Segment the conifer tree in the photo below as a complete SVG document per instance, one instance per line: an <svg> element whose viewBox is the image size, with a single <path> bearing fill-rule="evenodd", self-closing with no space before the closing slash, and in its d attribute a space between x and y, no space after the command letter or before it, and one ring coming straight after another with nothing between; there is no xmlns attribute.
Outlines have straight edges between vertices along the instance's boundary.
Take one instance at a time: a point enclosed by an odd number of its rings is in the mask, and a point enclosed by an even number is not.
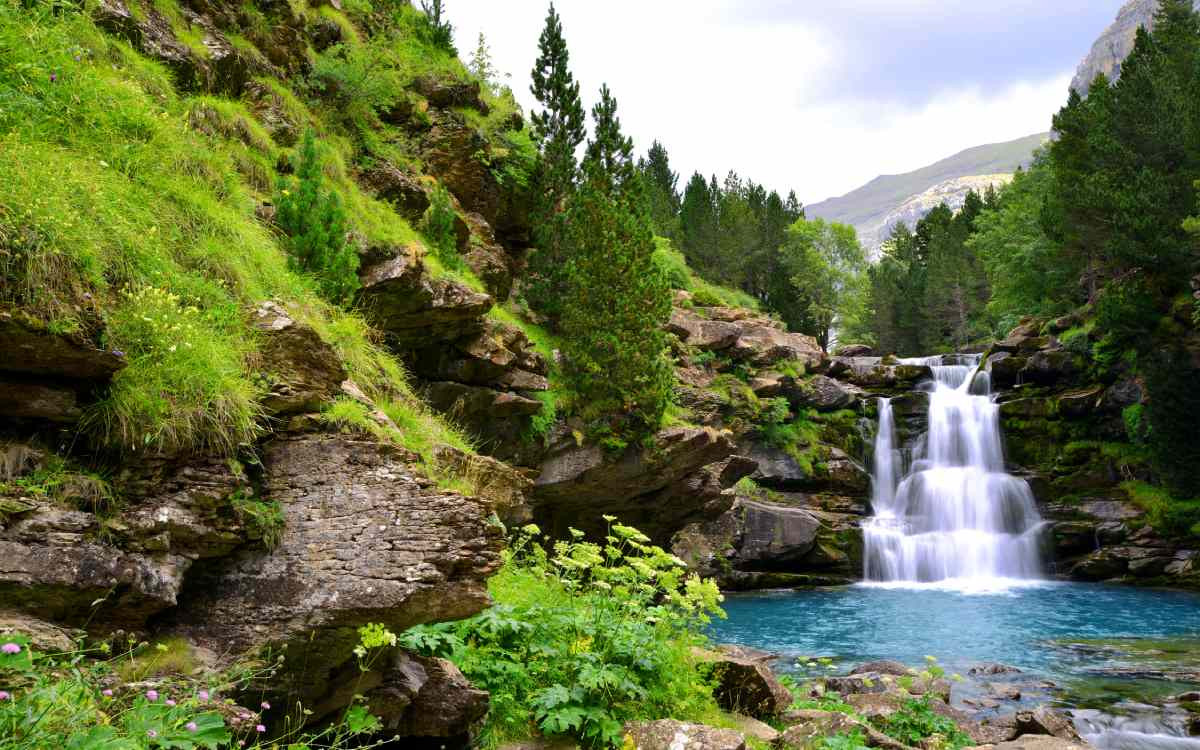
<svg viewBox="0 0 1200 750"><path fill-rule="evenodd" d="M533 218L535 250L530 254L526 296L533 307L555 321L560 316L570 252L566 243L566 230L563 213L567 199L574 190L578 174L576 151L585 138L584 114L577 83L569 70L569 56L559 16L551 3L539 43L539 55L532 73L532 91L541 108L530 115L542 156L535 179L537 192Z"/></svg>
<svg viewBox="0 0 1200 750"><path fill-rule="evenodd" d="M647 201L654 229L657 235L677 241L679 237L679 227L680 197L677 189L678 174L671 170L668 153L665 147L658 141L654 141L647 153L646 158L639 163L639 170L642 174L647 195Z"/></svg>
<svg viewBox="0 0 1200 750"><path fill-rule="evenodd" d="M633 161L631 141L621 133L615 102L606 85L593 112L595 135L584 160L582 184L570 204L566 235L572 251L562 317L566 370L584 417L600 425L599 434L609 433L606 444L617 449L629 439L646 437L658 429L672 390L673 372L667 357L664 327L670 313L669 281L653 257L655 245Z"/></svg>

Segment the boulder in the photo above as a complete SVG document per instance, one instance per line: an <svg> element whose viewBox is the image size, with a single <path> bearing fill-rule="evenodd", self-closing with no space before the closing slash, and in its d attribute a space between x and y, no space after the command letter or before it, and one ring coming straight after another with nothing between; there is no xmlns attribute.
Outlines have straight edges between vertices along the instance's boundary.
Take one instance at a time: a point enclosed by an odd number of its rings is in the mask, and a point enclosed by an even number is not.
<svg viewBox="0 0 1200 750"><path fill-rule="evenodd" d="M416 671L425 676L404 712L393 721L385 724L385 729L408 739L469 739L488 713L490 695L485 691L474 688L455 665L446 659L424 657L402 654L392 668L393 673L410 674ZM367 693L367 704L374 707L373 694Z"/></svg>
<svg viewBox="0 0 1200 750"><path fill-rule="evenodd" d="M706 518L705 509L689 502L665 516L651 497L707 465L721 463L734 454L735 447L727 435L710 429L677 427L664 430L656 434L653 448L631 446L617 458L608 457L599 445L578 443L571 434L563 434L554 441L541 467L541 473L535 484L532 501L536 520L543 529L555 534L566 534L568 526L590 532L603 532L602 514L614 515L635 526L656 540L667 541L672 533L688 523Z"/></svg>
<svg viewBox="0 0 1200 750"><path fill-rule="evenodd" d="M431 204L428 184L417 176L386 161L379 161L357 176L359 183L370 191L378 198L391 204L400 215L412 222L419 221Z"/></svg>
<svg viewBox="0 0 1200 750"><path fill-rule="evenodd" d="M867 357L875 355L871 346L859 344L854 344L841 347L835 352L835 356L844 357Z"/></svg>
<svg viewBox="0 0 1200 750"><path fill-rule="evenodd" d="M1029 357L1025 366L1021 372L1022 381L1044 385L1052 385L1065 378L1069 378L1079 372L1080 368L1075 356L1070 352L1064 349L1044 349L1035 352Z"/></svg>
<svg viewBox="0 0 1200 750"><path fill-rule="evenodd" d="M421 157L425 166L455 197L466 211L478 213L494 227L505 228L500 215L503 204L500 188L488 164L479 157L489 153L489 145L482 135L458 114L446 111L430 112L433 125L421 141Z"/></svg>
<svg viewBox="0 0 1200 750"><path fill-rule="evenodd" d="M851 496L864 494L870 486L870 477L864 468L839 449L824 445L813 449L811 472L788 451L767 443L755 441L743 441L738 452L757 462L758 469L751 477L760 485L778 490L790 491L830 492Z"/></svg>
<svg viewBox="0 0 1200 750"><path fill-rule="evenodd" d="M446 345L433 346L414 351L408 358L416 374L427 380L447 381L521 391L545 391L550 387L547 378L549 367L545 359L533 346L524 333L515 327L485 318L480 331Z"/></svg>
<svg viewBox="0 0 1200 750"><path fill-rule="evenodd" d="M774 744L779 738L781 734L778 730L761 720L735 713L729 717L736 730L746 736L757 740L768 745Z"/></svg>
<svg viewBox="0 0 1200 750"><path fill-rule="evenodd" d="M479 81L448 78L430 75L416 77L412 84L412 89L425 98L431 106L443 109L462 107L475 109L486 115L488 110L481 97L481 87Z"/></svg>
<svg viewBox="0 0 1200 750"><path fill-rule="evenodd" d="M992 387L996 389L1005 389L1014 387L1022 383L1022 373L1027 363L1027 359L1021 356L1017 356L1005 351L1001 351L990 355L986 359L985 368L990 376Z"/></svg>
<svg viewBox="0 0 1200 750"><path fill-rule="evenodd" d="M673 307L666 328L669 332L675 334L681 341L702 351L724 351L733 346L741 332L741 328L735 323L706 319L690 309Z"/></svg>
<svg viewBox="0 0 1200 750"><path fill-rule="evenodd" d="M1019 668L995 662L984 662L973 666L969 668L967 673L973 676L982 675L1018 674L1022 672Z"/></svg>
<svg viewBox="0 0 1200 750"><path fill-rule="evenodd" d="M1099 581L1119 577L1127 571L1129 563L1128 557L1115 550L1119 548L1102 548L1072 566L1068 574L1074 580Z"/></svg>
<svg viewBox="0 0 1200 750"><path fill-rule="evenodd" d="M851 408L867 395L864 390L851 384L847 384L824 375L816 375L798 384L794 401L797 406L808 407L824 412L834 411Z"/></svg>
<svg viewBox="0 0 1200 750"><path fill-rule="evenodd" d="M384 332L397 348L406 350L428 345L431 340L454 341L481 330L483 317L493 304L493 298L452 280L430 278L420 258L420 248L410 248L393 258L367 268L361 275L362 286L358 300L368 320Z"/></svg>
<svg viewBox="0 0 1200 750"><path fill-rule="evenodd" d="M285 516L277 546L271 551L246 549L209 563L189 576L189 592L164 625L201 645L225 653L243 653L268 645L285 651L287 658L272 686L307 705L326 705L333 672L340 668L355 669L353 653L359 625L378 621L396 633L420 623L459 619L473 615L490 604L485 581L499 566L500 529L488 521L493 509L485 502L437 489L412 469L413 456L390 446L339 436L317 434L281 437L264 446L262 460L265 495L280 504Z"/></svg>
<svg viewBox="0 0 1200 750"><path fill-rule="evenodd" d="M1098 404L1099 410L1109 413L1120 413L1127 407L1143 403L1146 397L1144 384L1140 378L1127 377L1119 380L1108 387L1100 398Z"/></svg>
<svg viewBox="0 0 1200 750"><path fill-rule="evenodd" d="M250 317L251 326L260 336L261 370L266 374L270 389L262 401L263 406L273 414L279 415L318 411L340 393L340 385L348 376L337 352L312 327L295 321L284 308L274 302L266 301L253 310Z"/></svg>
<svg viewBox="0 0 1200 750"><path fill-rule="evenodd" d="M1082 741L1071 720L1065 713L1043 706L1031 711L1021 711L1017 713L1015 718L1018 731L1018 735L1050 735L1062 740L1078 743Z"/></svg>
<svg viewBox="0 0 1200 750"><path fill-rule="evenodd" d="M76 638L81 634L78 630L73 633L61 627L15 611L0 610L0 642L7 636L20 635L28 638L33 648L44 653L67 653L77 650Z"/></svg>
<svg viewBox="0 0 1200 750"><path fill-rule="evenodd" d="M822 522L808 509L779 506L740 498L737 507L740 511L740 532L735 564L748 569L785 569L791 564L799 561L815 547Z"/></svg>
<svg viewBox="0 0 1200 750"><path fill-rule="evenodd" d="M856 667L848 673L852 676L872 673L897 676L903 676L912 674L913 670L906 665L897 661L891 660L878 660L864 663Z"/></svg>
<svg viewBox="0 0 1200 750"><path fill-rule="evenodd" d="M973 741L980 745L986 745L1006 742L1017 738L1019 731L1015 715L1010 714L1002 716L985 718L981 721L967 724L967 729Z"/></svg>
<svg viewBox="0 0 1200 750"><path fill-rule="evenodd" d="M808 369L820 365L826 356L814 337L803 334L783 331L773 325L758 323L742 326L738 337L728 351L734 360L745 362L757 367L766 367L785 361L799 362Z"/></svg>
<svg viewBox="0 0 1200 750"><path fill-rule="evenodd" d="M713 665L714 696L721 707L729 711L746 714L759 719L779 716L790 707L794 699L792 693L781 683L768 666L770 655L760 656L741 653L726 653L710 651L696 651L699 658Z"/></svg>
<svg viewBox="0 0 1200 750"><path fill-rule="evenodd" d="M835 735L857 732L863 736L867 746L884 750L907 750L906 746L882 733L873 727L845 714L835 712L810 709L790 710L783 716L784 723L789 726L778 740L777 747L781 750L816 750L824 746L823 739Z"/></svg>
<svg viewBox="0 0 1200 750"><path fill-rule="evenodd" d="M688 723L670 719L630 722L625 725L626 749L632 744L633 750L746 750L745 737L739 732L729 729L718 729L704 725Z"/></svg>

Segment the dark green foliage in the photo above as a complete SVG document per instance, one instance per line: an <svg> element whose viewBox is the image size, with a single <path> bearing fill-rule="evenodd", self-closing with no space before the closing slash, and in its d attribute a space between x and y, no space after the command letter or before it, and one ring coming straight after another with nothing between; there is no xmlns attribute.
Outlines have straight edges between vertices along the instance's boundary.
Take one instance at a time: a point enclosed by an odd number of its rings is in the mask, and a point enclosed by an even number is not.
<svg viewBox="0 0 1200 750"><path fill-rule="evenodd" d="M281 180L277 200L277 223L288 236L290 259L296 268L312 275L316 280L323 296L333 303L348 304L359 287L358 270L359 258L347 239L346 214L337 192L326 190L321 161L313 131L309 128L303 138L294 180Z"/></svg>
<svg viewBox="0 0 1200 750"><path fill-rule="evenodd" d="M813 335L823 348L827 348L833 334L835 321L860 318L865 288L865 257L852 228L818 219L810 221L799 219L788 229L786 239L778 252L778 267L769 282L768 304L778 313L791 330Z"/></svg>
<svg viewBox="0 0 1200 750"><path fill-rule="evenodd" d="M1178 345L1164 347L1146 355L1144 360L1148 395L1144 419L1148 433L1146 441L1150 448L1155 467L1173 494L1183 497L1200 497L1200 443L1197 439L1197 417L1200 413L1200 395L1190 353Z"/></svg>
<svg viewBox="0 0 1200 750"><path fill-rule="evenodd" d="M671 170L667 149L659 142L654 140L645 158L639 161L638 167L643 179L647 203L654 232L658 236L678 242L680 231L680 221L681 197L678 192L678 174Z"/></svg>
<svg viewBox="0 0 1200 750"><path fill-rule="evenodd" d="M562 329L564 336L565 372L586 418L605 420L615 434L639 438L657 430L670 397L675 376L666 355L666 336L663 327L670 314L669 284L660 264L655 259L655 244L642 198L641 183L632 160L632 144L621 132L614 101L606 86L594 111L596 137L588 146L583 183L571 200L567 213L566 246L570 248L563 305Z"/></svg>
<svg viewBox="0 0 1200 750"><path fill-rule="evenodd" d="M430 199L430 204L422 218L421 229L434 256L446 269L461 274L471 273L469 267L457 248L457 237L455 229L456 214L448 191L439 183L433 190Z"/></svg>
<svg viewBox="0 0 1200 750"><path fill-rule="evenodd" d="M543 109L530 113L542 157L535 176L536 204L534 212L535 248L529 259L526 297L533 307L555 321L561 316L570 251L567 245L566 202L576 185L578 174L576 151L585 138L584 113L577 84L569 69L569 56L559 17L552 3L539 42L539 55L532 73L532 92Z"/></svg>
<svg viewBox="0 0 1200 750"><path fill-rule="evenodd" d="M420 5L428 23L426 41L433 46L440 48L452 55L457 55L457 51L453 43L453 27L446 18L444 0L421 0Z"/></svg>

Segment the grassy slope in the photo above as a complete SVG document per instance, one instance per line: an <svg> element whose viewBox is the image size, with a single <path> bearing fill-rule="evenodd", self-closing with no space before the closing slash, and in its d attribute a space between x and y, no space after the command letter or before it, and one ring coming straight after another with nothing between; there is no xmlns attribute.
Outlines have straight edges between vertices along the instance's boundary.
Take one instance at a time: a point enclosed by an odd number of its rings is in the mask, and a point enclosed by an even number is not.
<svg viewBox="0 0 1200 750"><path fill-rule="evenodd" d="M247 308L267 298L285 301L294 316L315 327L339 352L353 378L404 428L389 436L428 457L437 442L470 448L465 438L428 413L412 393L401 365L374 343L376 336L356 313L339 310L318 298L311 280L292 271L278 237L255 217L255 207L273 193L280 148L238 101L176 94L167 70L97 29L86 14L26 8L14 0L0 0L0 209L0 305L18 307L54 330L101 338L104 346L126 352L130 365L117 376L107 397L88 411L80 427L95 448L120 454L200 450L229 454L258 437L265 428L258 402L262 383L254 366L257 343L245 320ZM417 232L387 206L362 193L348 177L347 162L361 152L358 133L305 104L299 93L271 80L295 120L315 126L326 144L327 174L349 208L354 232L369 244L404 245L421 241ZM366 421L340 420L349 427L368 429Z"/></svg>

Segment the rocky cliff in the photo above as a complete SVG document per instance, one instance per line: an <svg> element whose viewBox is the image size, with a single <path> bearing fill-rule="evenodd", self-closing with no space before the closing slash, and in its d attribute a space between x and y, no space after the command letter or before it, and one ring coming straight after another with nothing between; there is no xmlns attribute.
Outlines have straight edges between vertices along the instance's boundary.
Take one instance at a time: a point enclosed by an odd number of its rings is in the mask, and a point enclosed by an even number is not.
<svg viewBox="0 0 1200 750"><path fill-rule="evenodd" d="M1071 84L1072 89L1084 97L1092 81L1103 73L1110 81L1119 78L1122 63L1132 50L1138 27L1153 28L1154 15L1158 8L1158 0L1130 0L1121 7L1115 20L1094 43L1091 49L1079 66Z"/></svg>

